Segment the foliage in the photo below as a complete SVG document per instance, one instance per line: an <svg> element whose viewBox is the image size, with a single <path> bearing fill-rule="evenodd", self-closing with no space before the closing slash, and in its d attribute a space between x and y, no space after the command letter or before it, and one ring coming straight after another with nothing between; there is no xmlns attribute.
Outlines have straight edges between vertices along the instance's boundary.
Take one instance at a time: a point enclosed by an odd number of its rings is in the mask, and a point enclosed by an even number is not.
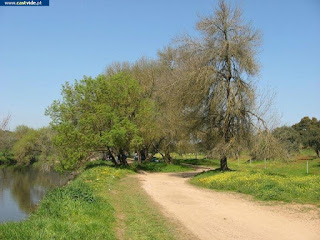
<svg viewBox="0 0 320 240"><path fill-rule="evenodd" d="M9 131L1 131L0 129L0 165L2 164L9 165L15 163L15 162L12 150L13 145L15 140L14 137L14 133Z"/></svg>
<svg viewBox="0 0 320 240"><path fill-rule="evenodd" d="M31 129L22 137L16 142L13 148L14 155L18 162L18 163L23 164L29 164L36 161L36 158L39 153L39 150L35 148L37 147L35 142L38 136L38 132L35 130Z"/></svg>
<svg viewBox="0 0 320 240"><path fill-rule="evenodd" d="M47 127L41 128L37 130L29 128L25 126L18 126L15 132L16 141L13 146L12 150L15 158L19 164L28 165L34 162L39 161L50 163L52 163L54 159L55 155L55 150L52 145L52 138L54 134L51 128Z"/></svg>
<svg viewBox="0 0 320 240"><path fill-rule="evenodd" d="M124 72L129 74L138 81L142 90L142 94L145 99L149 99L152 103L149 107L143 107L148 111L136 117L140 135L142 136L143 140L136 148L138 156L138 161L141 165L141 158L146 158L147 161L151 160L155 153L160 151L165 158L164 159L168 164L171 160L170 153L175 147L178 138L177 133L180 133L180 138L183 130L179 124L182 120L177 117L177 112L171 101L172 97L163 90L162 85L163 80L167 77L167 70L158 60L151 60L145 57L143 57L131 65L129 62L115 63L107 67L106 74L107 76L111 76L120 72ZM152 155L148 155L150 151ZM147 109L151 107L152 105L152 109Z"/></svg>
<svg viewBox="0 0 320 240"><path fill-rule="evenodd" d="M15 128L14 135L15 133L15 138L17 141L24 137L29 131L33 130L33 129L25 125L19 125Z"/></svg>
<svg viewBox="0 0 320 240"><path fill-rule="evenodd" d="M294 128L286 126L282 126L275 129L272 133L284 146L287 151L291 153L294 153L299 151L299 145L300 143L299 134Z"/></svg>
<svg viewBox="0 0 320 240"><path fill-rule="evenodd" d="M200 39L187 36L177 40L177 44L169 47L160 52L160 61L168 68L170 73L165 83L167 92L171 92L176 97L174 101L180 109L190 131L195 136L202 142L206 141L206 145L211 151L214 147L221 154L221 169L228 170L226 152L231 151L235 143L248 139L255 118L261 120L255 109L255 89L251 79L258 74L259 68L256 58L256 52L260 42L260 35L249 24L243 23L240 10L229 6L225 1L220 1L219 6L213 15L201 18L196 26L201 35ZM226 150L226 146L232 147Z"/></svg>
<svg viewBox="0 0 320 240"><path fill-rule="evenodd" d="M252 142L253 142L252 147L250 153L253 159L258 160L274 159L281 160L287 160L288 158L288 153L285 148L280 141L276 138L268 131L263 131L254 136Z"/></svg>
<svg viewBox="0 0 320 240"><path fill-rule="evenodd" d="M158 210L143 191L139 188L138 181L130 178L123 178L133 172L123 169L102 166L91 168L85 171L75 180L65 187L55 189L47 194L40 204L39 208L25 221L14 223L13 222L0 225L0 239L117 239L116 234L117 228L120 226L124 228L126 234L132 239L175 239L175 234L171 226L167 223ZM116 219L116 214L121 213L124 218ZM126 184L121 184L124 180Z"/></svg>
<svg viewBox="0 0 320 240"><path fill-rule="evenodd" d="M318 158L319 156L320 158L320 121L319 121L315 118L310 119L309 117L303 117L300 122L292 126L295 130L299 133L301 141L305 148L306 147L311 147L316 153Z"/></svg>
<svg viewBox="0 0 320 240"><path fill-rule="evenodd" d="M15 162L14 157L14 156L11 150L6 149L1 152L0 153L0 165L4 164L5 165L9 165Z"/></svg>
<svg viewBox="0 0 320 240"><path fill-rule="evenodd" d="M50 116L52 120L51 125L57 133L54 142L58 149L61 164L64 169L72 169L78 166L81 161L85 160L89 160L93 153L98 151L107 152L112 158L116 165L115 156L118 156L120 163L126 165L125 154L142 144L143 140L139 131L139 127L143 121L142 116L152 110L152 102L148 99L143 99L141 89L137 81L127 74L123 73L119 73L109 77L101 75L94 79L90 77L84 77L82 81L77 81L71 86L68 82L63 86L62 95L63 99L60 101L56 101L47 109L46 114ZM145 128L149 127L144 125Z"/></svg>
<svg viewBox="0 0 320 240"><path fill-rule="evenodd" d="M3 164L4 164L8 165L13 163L14 162L12 150L13 143L14 141L12 132L8 131L7 128L8 123L9 124L11 115L8 115L1 120L0 121L0 165Z"/></svg>

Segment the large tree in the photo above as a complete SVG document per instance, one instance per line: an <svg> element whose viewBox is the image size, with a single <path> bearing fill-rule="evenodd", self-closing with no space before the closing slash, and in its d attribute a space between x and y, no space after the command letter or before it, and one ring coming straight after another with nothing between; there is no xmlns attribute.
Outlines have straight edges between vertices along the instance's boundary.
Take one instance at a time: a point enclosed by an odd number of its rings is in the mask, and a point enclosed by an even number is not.
<svg viewBox="0 0 320 240"><path fill-rule="evenodd" d="M287 126L281 126L283 127L279 127L273 130L272 134L280 141L288 152L291 153L299 152L300 138L298 131L297 132L294 128Z"/></svg>
<svg viewBox="0 0 320 240"><path fill-rule="evenodd" d="M55 153L55 149L52 143L52 139L54 135L53 130L49 127L44 127L36 130L23 125L18 126L13 134L15 135L15 142L12 148L14 157L18 164L24 165L28 165L38 161L40 161L47 166L53 165L56 157Z"/></svg>
<svg viewBox="0 0 320 240"><path fill-rule="evenodd" d="M138 82L129 75L125 73L119 73L111 76L100 75L95 78L85 77L82 81L77 81L72 85L67 83L63 86L62 95L62 100L56 101L47 109L47 113L52 119L51 125L56 132L54 142L57 147L63 169L71 169L77 167L80 163L90 159L98 152L108 154L112 161L116 164L127 165L126 156L131 150L139 147L143 142L138 126L141 120L141 116L152 109L149 99L143 98L141 88Z"/></svg>
<svg viewBox="0 0 320 240"><path fill-rule="evenodd" d="M292 126L292 128L296 130L299 134L300 135L300 139L304 147L311 147L315 152L318 158L319 156L320 158L320 121L316 119L318 118L313 117L311 120L309 117L303 117L300 121L300 122Z"/></svg>
<svg viewBox="0 0 320 240"><path fill-rule="evenodd" d="M227 5L224 1L220 1L218 8L213 15L201 18L196 26L202 36L198 38L184 36L180 38L171 46L159 53L161 61L165 63L171 71L166 83L167 87L166 93L176 97L175 103L179 105L192 133L203 137L201 141L206 140L213 141L206 146L218 150L221 159L220 164L221 170L228 170L227 157L237 145L238 142L242 142L250 133L254 124L261 119L255 110L255 87L252 81L259 71L259 66L256 58L257 48L260 43L260 33L243 21L240 10Z"/></svg>
<svg viewBox="0 0 320 240"><path fill-rule="evenodd" d="M136 150L138 154L138 162L141 162L141 159L151 160L152 157L158 152L162 155L166 163L170 163L172 159L171 160L170 152L174 150L176 144L181 136L177 136L177 132L182 132L181 126L177 123L182 120L178 118L174 106L171 95L167 93L163 87L166 82L165 80L168 76L168 68L163 62L142 57L142 58L133 63L123 62L121 63L117 62L107 67L106 73L107 77L120 72L125 72L137 79L141 87L143 98L152 103L152 104L147 105L153 109L144 108L144 113L137 117L137 125L143 140L142 144L139 145Z"/></svg>

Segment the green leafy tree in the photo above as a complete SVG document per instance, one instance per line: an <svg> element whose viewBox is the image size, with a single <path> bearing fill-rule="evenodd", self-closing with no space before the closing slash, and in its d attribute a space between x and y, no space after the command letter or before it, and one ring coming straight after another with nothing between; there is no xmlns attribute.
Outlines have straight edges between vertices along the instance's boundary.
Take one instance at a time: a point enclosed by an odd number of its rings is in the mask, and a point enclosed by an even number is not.
<svg viewBox="0 0 320 240"><path fill-rule="evenodd" d="M15 137L16 141L17 141L24 137L29 131L33 130L33 129L25 125L18 125L15 129L14 131L15 135Z"/></svg>
<svg viewBox="0 0 320 240"><path fill-rule="evenodd" d="M28 129L22 137L21 135L18 141L14 144L13 149L14 156L18 163L18 164L27 165L31 164L37 160L37 158L41 151L37 143L39 132L36 130L28 128Z"/></svg>
<svg viewBox="0 0 320 240"><path fill-rule="evenodd" d="M12 151L12 148L15 141L14 134L13 132L7 130L3 131L0 130L0 164L12 164L15 162L14 159Z"/></svg>
<svg viewBox="0 0 320 240"><path fill-rule="evenodd" d="M286 126L281 126L283 127L279 127L273 130L272 134L280 141L289 153L294 153L299 151L300 140L299 135L299 134L294 128Z"/></svg>
<svg viewBox="0 0 320 240"><path fill-rule="evenodd" d="M90 159L98 152L107 153L111 159L115 164L127 165L126 156L131 150L140 146L143 142L138 126L141 119L140 115L144 114L150 103L143 98L141 88L138 82L128 74L124 73L116 73L118 74L108 76L100 75L95 78L87 77L79 81L75 81L73 85L67 83L63 86L62 93L62 100L57 100L47 109L46 114L50 116L52 120L51 125L56 132L54 142L57 147L62 168L65 169L72 169L76 167L80 164Z"/></svg>
<svg viewBox="0 0 320 240"><path fill-rule="evenodd" d="M137 80L141 88L141 95L144 100L143 106L136 116L135 122L138 128L140 136L142 137L142 142L137 142L135 145L135 151L138 155L138 163L141 163L141 159L145 159L147 161L151 160L157 151L159 144L163 138L158 121L161 116L160 111L159 100L156 94L159 78L161 74L161 69L158 61L142 57L142 58L133 63L124 62L122 63L116 62L107 67L106 71L106 75L109 76L122 72L129 74L135 79Z"/></svg>
<svg viewBox="0 0 320 240"><path fill-rule="evenodd" d="M44 127L37 130L38 132L38 136L36 141L37 147L39 150L39 154L37 160L40 161L48 166L50 166L54 165L57 157L56 152L56 150L53 144L53 139L55 135L55 133L51 127Z"/></svg>
<svg viewBox="0 0 320 240"><path fill-rule="evenodd" d="M292 126L299 134L300 135L300 139L304 147L309 147L313 149L318 157L320 157L320 121L315 118L310 119L309 117L303 117L300 122Z"/></svg>

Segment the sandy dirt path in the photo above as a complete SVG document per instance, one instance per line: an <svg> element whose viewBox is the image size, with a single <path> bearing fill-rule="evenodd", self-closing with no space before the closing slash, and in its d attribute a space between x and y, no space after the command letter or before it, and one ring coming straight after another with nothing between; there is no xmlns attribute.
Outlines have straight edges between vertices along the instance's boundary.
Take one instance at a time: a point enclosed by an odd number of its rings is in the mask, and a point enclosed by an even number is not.
<svg viewBox="0 0 320 240"><path fill-rule="evenodd" d="M236 239L265 239L280 240L284 239L293 240L320 240L320 220L319 209L311 206L307 206L288 204L268 204L259 202L252 200L248 197L241 194L212 191L193 186L186 181L196 173L187 173L143 173L138 176L143 188L152 198L156 202L160 205L164 214L178 221L200 239L208 239L212 240L219 239L223 240Z"/></svg>

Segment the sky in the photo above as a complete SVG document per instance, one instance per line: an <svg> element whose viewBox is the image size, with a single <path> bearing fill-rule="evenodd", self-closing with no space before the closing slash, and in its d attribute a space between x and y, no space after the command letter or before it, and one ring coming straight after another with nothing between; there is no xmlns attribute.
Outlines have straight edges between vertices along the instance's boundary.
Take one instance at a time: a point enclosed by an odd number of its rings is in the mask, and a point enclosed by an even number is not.
<svg viewBox="0 0 320 240"><path fill-rule="evenodd" d="M50 119L43 115L46 108L56 99L60 99L61 85L67 81L72 82L76 79L80 79L85 75L94 77L105 71L106 66L115 61L134 61L143 56L155 58L158 50L167 45L175 36L186 33L196 36L195 24L200 17L211 14L217 4L217 0L163 0L159 1L141 0L50 0L50 7L0 7L0 117L11 114L10 130L21 124L36 128L49 125ZM281 116L281 124L291 125L298 122L302 117L307 116L320 118L320 0L230 0L229 2L242 8L244 19L251 22L254 27L263 33L263 41L257 56L262 68L258 77L260 89L268 88L277 93L274 100L277 110Z"/></svg>

